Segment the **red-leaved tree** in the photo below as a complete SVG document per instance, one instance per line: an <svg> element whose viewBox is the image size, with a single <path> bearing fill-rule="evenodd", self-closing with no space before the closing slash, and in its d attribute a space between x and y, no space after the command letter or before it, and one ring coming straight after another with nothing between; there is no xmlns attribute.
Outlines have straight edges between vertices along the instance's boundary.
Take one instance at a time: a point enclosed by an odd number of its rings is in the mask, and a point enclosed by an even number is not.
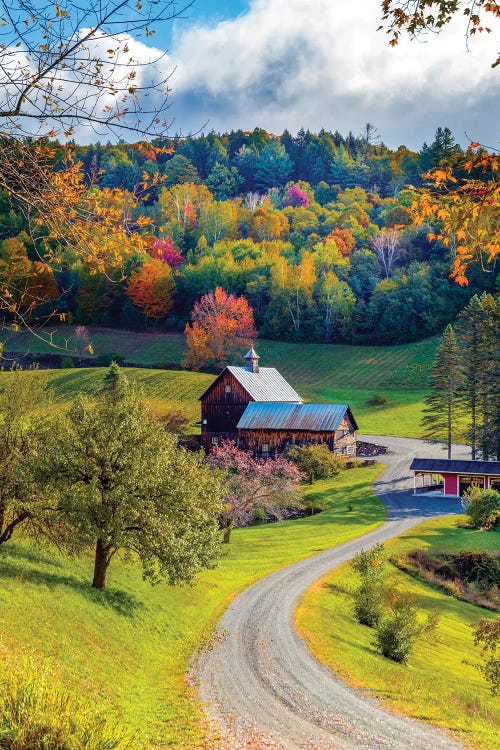
<svg viewBox="0 0 500 750"><path fill-rule="evenodd" d="M253 520L255 511L262 511L281 520L290 509L301 507L301 493L300 488L303 475L294 463L281 457L266 460L253 458L252 454L239 450L233 441L224 441L213 449L207 459L213 468L225 470L227 477L225 507L220 519L221 527L224 531L224 542L229 543L232 528L246 526Z"/></svg>
<svg viewBox="0 0 500 750"><path fill-rule="evenodd" d="M198 370L207 363L213 363L219 367L224 366L232 356L243 351L251 346L257 335L254 324L253 311L247 300L243 297L236 297L231 294L227 294L221 287L217 287L214 292L203 295L199 301L195 303L191 314L192 324L187 324L185 330L187 349L184 364L191 369Z"/></svg>
<svg viewBox="0 0 500 750"><path fill-rule="evenodd" d="M153 258L158 259L167 264L173 269L179 268L184 262L184 257L177 249L174 242L171 238L167 237L163 239L152 237L148 248L148 252Z"/></svg>

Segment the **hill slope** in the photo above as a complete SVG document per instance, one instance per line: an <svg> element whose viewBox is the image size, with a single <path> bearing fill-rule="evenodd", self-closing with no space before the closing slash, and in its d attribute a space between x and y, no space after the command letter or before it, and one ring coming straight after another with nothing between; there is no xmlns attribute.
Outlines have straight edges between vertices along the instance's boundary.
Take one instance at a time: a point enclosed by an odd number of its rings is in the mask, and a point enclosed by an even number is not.
<svg viewBox="0 0 500 750"><path fill-rule="evenodd" d="M263 365L276 367L307 401L350 403L363 432L419 437L423 434L420 425L422 405L437 342L433 339L407 345L386 347L359 347L336 345L258 341L257 347ZM97 355L112 352L122 355L129 362L156 367L167 364L181 367L185 339L181 334L147 333L101 329L91 329L91 338ZM198 398L214 376L187 372L129 370L129 375L140 380L154 408L160 412L171 407L185 409L191 424L199 420ZM58 401L69 400L77 387L90 392L97 388L101 375L93 370L63 370L50 373L50 381ZM52 351L49 346L21 332L6 342L6 348L21 352ZM385 406L374 406L366 403L374 394L383 392L389 401ZM68 336L68 327L53 335L54 341L64 345L63 336Z"/></svg>

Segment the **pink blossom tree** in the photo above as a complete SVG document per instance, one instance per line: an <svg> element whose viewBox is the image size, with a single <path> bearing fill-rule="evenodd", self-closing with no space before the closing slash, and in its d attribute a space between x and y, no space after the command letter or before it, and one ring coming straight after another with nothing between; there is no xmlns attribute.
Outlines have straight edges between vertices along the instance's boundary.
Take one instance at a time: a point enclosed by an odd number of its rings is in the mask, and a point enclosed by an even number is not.
<svg viewBox="0 0 500 750"><path fill-rule="evenodd" d="M232 528L246 526L252 521L256 510L260 510L279 519L283 518L288 510L302 506L300 486L303 476L295 464L280 456L267 460L254 458L251 453L239 450L233 441L225 441L213 449L208 458L209 463L213 468L222 469L226 472L226 485L225 506L220 521L221 527L224 531L224 542L229 543Z"/></svg>

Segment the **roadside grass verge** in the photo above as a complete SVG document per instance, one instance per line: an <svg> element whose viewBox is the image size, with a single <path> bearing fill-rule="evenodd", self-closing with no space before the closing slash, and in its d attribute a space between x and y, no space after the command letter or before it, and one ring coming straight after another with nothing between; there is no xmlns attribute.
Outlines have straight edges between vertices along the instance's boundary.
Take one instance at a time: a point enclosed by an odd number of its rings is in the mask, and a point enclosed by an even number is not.
<svg viewBox="0 0 500 750"><path fill-rule="evenodd" d="M482 675L469 663L479 659L479 650L474 648L471 627L481 618L494 616L489 611L461 601L404 573L388 562L388 581L417 594L422 613L438 609L441 614L437 630L430 639L417 643L406 667L390 661L376 652L372 630L357 623L352 616L352 600L349 594L354 585L354 577L349 564L344 565L317 582L307 591L296 612L295 618L298 629L316 658L337 673L350 684L386 701L392 709L460 733L470 747L485 750L500 748L500 710L498 700L492 697ZM478 531L461 526L463 518L449 517L431 520L384 544L388 555L395 555L418 548L455 551L466 550L474 551L499 549L500 533Z"/></svg>
<svg viewBox="0 0 500 750"><path fill-rule="evenodd" d="M3 655L16 660L30 655L48 668L72 695L97 703L106 713L137 734L137 748L190 748L203 746L201 715L185 677L189 660L199 645L209 641L216 623L233 598L254 582L272 571L360 535L374 528L385 519L385 509L371 491L371 483L380 471L380 466L368 466L344 471L333 479L320 481L304 490L305 498L326 509L323 513L304 519L235 530L218 567L203 573L192 587L151 586L142 580L139 565L121 558L113 562L109 572L109 588L102 592L90 588L92 556L72 560L56 550L18 538L0 547L0 672L8 662Z"/></svg>

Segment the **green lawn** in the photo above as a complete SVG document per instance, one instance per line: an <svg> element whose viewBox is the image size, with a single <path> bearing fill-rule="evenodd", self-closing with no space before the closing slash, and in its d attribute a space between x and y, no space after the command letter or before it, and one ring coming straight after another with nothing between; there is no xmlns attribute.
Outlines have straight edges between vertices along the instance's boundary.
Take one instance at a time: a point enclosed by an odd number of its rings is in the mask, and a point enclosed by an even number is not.
<svg viewBox="0 0 500 750"><path fill-rule="evenodd" d="M0 666L5 650L14 658L28 650L51 667L69 691L95 701L138 734L137 747L194 747L200 740L199 713L185 678L188 660L199 644L209 639L215 624L233 597L259 578L276 569L345 541L376 527L385 517L385 510L369 489L380 467L364 467L346 471L332 480L325 480L305 489L306 497L329 509L323 513L306 519L236 530L219 566L202 574L193 587L152 586L142 581L139 565L121 560L113 561L109 574L109 589L102 593L89 587L92 564L91 557L71 560L50 548L34 547L25 541L14 540L0 547ZM69 382L59 382L61 397ZM61 378L77 373L61 373Z"/></svg>
<svg viewBox="0 0 500 750"><path fill-rule="evenodd" d="M349 403L363 432L415 437L422 437L421 418L427 383L437 342L433 339L407 345L386 347L315 344L258 341L257 346L262 366L275 366L307 401ZM184 338L181 334L145 333L107 329L90 329L96 356L106 351L121 354L129 361L152 366L179 365L183 360ZM143 381L147 397L158 412L172 407L185 409L191 424L199 420L198 398L214 376L186 372L131 369L128 374ZM98 372L62 370L50 375L57 397L70 399L77 388L92 390L101 376ZM20 351L51 351L50 346L25 333L11 334L5 348ZM53 341L64 346L64 338L71 334L71 327L54 327ZM385 393L389 403L383 407L371 407L367 402L375 393Z"/></svg>
<svg viewBox="0 0 500 750"><path fill-rule="evenodd" d="M297 625L316 657L357 687L364 687L399 711L434 723L460 733L471 747L492 750L500 747L500 711L498 699L492 698L482 676L472 665L463 663L464 658L472 662L477 655L473 645L471 625L483 617L493 617L491 612L460 601L407 575L389 564L388 569L389 580L418 595L422 611L439 610L441 615L437 630L431 639L418 643L406 667L392 662L379 655L373 645L373 631L355 622L351 613L351 600L348 593L353 587L353 575L349 565L343 566L316 583L305 595L296 613ZM416 548L430 548L448 550L474 550L499 549L500 533L473 530L457 526L457 518L431 520L385 545L389 554L396 554Z"/></svg>

